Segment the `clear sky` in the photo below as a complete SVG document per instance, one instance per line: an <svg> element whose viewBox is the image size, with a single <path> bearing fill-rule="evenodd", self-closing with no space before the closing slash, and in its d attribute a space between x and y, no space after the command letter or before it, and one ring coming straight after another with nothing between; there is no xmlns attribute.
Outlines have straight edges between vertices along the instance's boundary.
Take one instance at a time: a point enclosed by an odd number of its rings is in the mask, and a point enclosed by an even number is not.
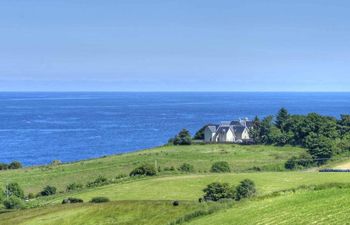
<svg viewBox="0 0 350 225"><path fill-rule="evenodd" d="M345 0L186 0L33 0L0 0L0 91L350 91L350 1Z"/></svg>

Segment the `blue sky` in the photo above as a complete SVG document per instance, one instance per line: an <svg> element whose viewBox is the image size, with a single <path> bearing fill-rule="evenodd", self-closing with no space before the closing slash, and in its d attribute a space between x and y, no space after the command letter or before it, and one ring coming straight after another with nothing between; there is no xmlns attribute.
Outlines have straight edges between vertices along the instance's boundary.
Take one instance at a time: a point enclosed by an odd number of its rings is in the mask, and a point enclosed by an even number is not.
<svg viewBox="0 0 350 225"><path fill-rule="evenodd" d="M56 1L40 0L0 0L0 91L7 91L350 91L350 1L334 0L247 0L243 1L227 0L110 0L93 1L65 0Z"/></svg>

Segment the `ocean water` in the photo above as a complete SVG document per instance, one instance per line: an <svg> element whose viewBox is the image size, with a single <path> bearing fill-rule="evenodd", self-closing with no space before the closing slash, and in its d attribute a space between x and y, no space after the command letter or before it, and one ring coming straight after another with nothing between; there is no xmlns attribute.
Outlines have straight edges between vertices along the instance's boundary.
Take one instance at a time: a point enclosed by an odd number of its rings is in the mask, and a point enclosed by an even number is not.
<svg viewBox="0 0 350 225"><path fill-rule="evenodd" d="M193 133L205 124L232 120L245 117L252 118L256 115L261 116L274 115L280 107L285 107L292 113L305 114L309 112L317 112L321 114L339 117L340 114L350 114L350 93L0 93L0 162L20 161L27 166L32 165L46 164L56 159L67 162L148 148L164 144L182 128L187 128Z"/></svg>

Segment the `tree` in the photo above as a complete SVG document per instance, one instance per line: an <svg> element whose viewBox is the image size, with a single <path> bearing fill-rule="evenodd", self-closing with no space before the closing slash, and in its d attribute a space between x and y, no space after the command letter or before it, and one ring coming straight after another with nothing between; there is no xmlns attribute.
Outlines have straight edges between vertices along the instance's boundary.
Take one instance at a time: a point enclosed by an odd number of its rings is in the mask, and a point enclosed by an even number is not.
<svg viewBox="0 0 350 225"><path fill-rule="evenodd" d="M7 170L8 169L8 165L4 163L0 163L0 170Z"/></svg>
<svg viewBox="0 0 350 225"><path fill-rule="evenodd" d="M21 163L17 161L14 161L12 162L8 165L9 170L10 169L17 169L22 168L22 164Z"/></svg>
<svg viewBox="0 0 350 225"><path fill-rule="evenodd" d="M308 168L314 165L314 161L311 155L307 153L303 153L298 156L294 156L287 160L285 164L285 168L291 170L297 169Z"/></svg>
<svg viewBox="0 0 350 225"><path fill-rule="evenodd" d="M332 157L333 153L332 147L333 149L332 141L331 139L322 135L314 134L316 133L311 133L306 139L305 144L308 149L308 151L313 158L315 162L319 165L323 164Z"/></svg>
<svg viewBox="0 0 350 225"><path fill-rule="evenodd" d="M233 199L235 195L235 193L234 188L229 185L228 183L223 183L215 182L208 185L207 186L203 191L205 193L203 197L206 201L218 201L222 199Z"/></svg>
<svg viewBox="0 0 350 225"><path fill-rule="evenodd" d="M23 199L24 197L24 192L21 187L20 187L18 183L10 183L5 186L5 190L4 192L7 197L15 196L16 197Z"/></svg>
<svg viewBox="0 0 350 225"><path fill-rule="evenodd" d="M282 133L287 132L288 132L289 128L289 120L290 116L288 112L285 108L281 108L278 113L276 117L276 119L275 123L276 127L280 129Z"/></svg>
<svg viewBox="0 0 350 225"><path fill-rule="evenodd" d="M194 169L193 165L192 165L188 163L183 163L178 169L179 171L186 172L193 172L194 170Z"/></svg>
<svg viewBox="0 0 350 225"><path fill-rule="evenodd" d="M193 138L195 140L204 140L204 132L206 128L208 125L206 125L204 126L196 132Z"/></svg>
<svg viewBox="0 0 350 225"><path fill-rule="evenodd" d="M256 116L253 121L253 125L252 129L249 130L249 135L253 140L256 144L262 143L261 142L261 122L258 116Z"/></svg>
<svg viewBox="0 0 350 225"><path fill-rule="evenodd" d="M239 185L236 187L235 194L235 200L239 201L240 200L242 199L251 197L255 195L256 191L255 184L252 180L246 179L242 181L241 181Z"/></svg>
<svg viewBox="0 0 350 225"><path fill-rule="evenodd" d="M350 115L341 115L341 119L337 122L338 124L339 129L342 136L343 136L348 133L350 132Z"/></svg>
<svg viewBox="0 0 350 225"><path fill-rule="evenodd" d="M190 134L188 130L184 129L183 129L178 133L180 134L176 135L173 141L174 141L174 145L191 145L192 143L191 135Z"/></svg>
<svg viewBox="0 0 350 225"><path fill-rule="evenodd" d="M219 173L230 172L230 168L229 164L225 161L221 161L217 162L213 163L213 164L210 171L212 172Z"/></svg>
<svg viewBox="0 0 350 225"><path fill-rule="evenodd" d="M41 196L47 196L56 194L56 189L57 191L56 187L52 186L48 186L50 185L47 186L40 192Z"/></svg>
<svg viewBox="0 0 350 225"><path fill-rule="evenodd" d="M3 201L3 205L4 205L6 209L20 209L24 207L23 201L19 198L15 196L12 196L8 198Z"/></svg>
<svg viewBox="0 0 350 225"><path fill-rule="evenodd" d="M130 172L130 176L152 176L156 175L156 170L154 166L149 164L145 164L145 165L140 166L136 168Z"/></svg>
<svg viewBox="0 0 350 225"><path fill-rule="evenodd" d="M267 116L261 121L260 134L261 142L267 144L271 144L271 139L270 141L269 135L273 126L272 122L273 120L273 116Z"/></svg>

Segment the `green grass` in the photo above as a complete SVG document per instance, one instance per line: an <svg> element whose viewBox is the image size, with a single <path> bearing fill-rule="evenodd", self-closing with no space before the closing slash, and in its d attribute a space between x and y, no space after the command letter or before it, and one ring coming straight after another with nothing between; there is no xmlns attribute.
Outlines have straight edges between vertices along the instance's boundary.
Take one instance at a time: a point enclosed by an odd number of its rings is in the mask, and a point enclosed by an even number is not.
<svg viewBox="0 0 350 225"><path fill-rule="evenodd" d="M295 188L303 185L332 183L337 182L350 183L350 176L346 173L329 173L307 172L263 172L259 173L216 174L198 175L190 175L174 176L150 178L138 180L126 183L109 185L91 189L87 189L77 193L70 193L62 195L57 195L52 198L45 198L39 199L40 203L60 203L64 197L77 197L88 201L92 198L98 196L104 196L114 200L196 200L203 195L202 190L209 184L213 182L227 182L233 185L237 184L242 180L248 178L255 182L259 195L265 195L277 191L291 188Z"/></svg>
<svg viewBox="0 0 350 225"><path fill-rule="evenodd" d="M266 224L303 225L311 224L326 225L330 224L335 225L340 224L338 225L350 224L349 219L350 208L349 205L350 189L342 189L333 188L319 191L299 191L294 194L290 193L282 196L269 198L262 200L248 201L236 204L233 208L210 215L201 217L190 222L189 225L210 225L214 224L227 225L243 225L258 224L262 225Z"/></svg>
<svg viewBox="0 0 350 225"><path fill-rule="evenodd" d="M194 145L190 146L168 146L126 154L112 156L56 166L51 166L31 167L18 170L0 171L0 187L10 182L17 182L25 189L26 193L38 193L45 185L52 185L57 187L59 191L64 191L68 183L77 182L84 184L89 181L94 180L97 176L102 175L110 179L122 174L129 174L130 171L137 166L146 163L155 163L162 168L174 166L176 168L186 162L193 165L197 173L204 173L209 171L212 163L216 161L228 161L231 167L234 172L244 172L254 167L258 167L263 170L268 171L282 170L284 163L290 156L306 151L300 148L292 147L256 146L226 145Z"/></svg>
<svg viewBox="0 0 350 225"><path fill-rule="evenodd" d="M200 204L192 202L180 202L180 206L174 207L170 201L121 201L119 202L113 202L97 204L86 203L82 204L78 204L58 205L33 209L29 209L10 213L0 214L0 224L5 225L61 225L90 225L107 224L130 225L142 224L147 225L151 225L166 224L186 213L203 208L207 207L206 204Z"/></svg>

